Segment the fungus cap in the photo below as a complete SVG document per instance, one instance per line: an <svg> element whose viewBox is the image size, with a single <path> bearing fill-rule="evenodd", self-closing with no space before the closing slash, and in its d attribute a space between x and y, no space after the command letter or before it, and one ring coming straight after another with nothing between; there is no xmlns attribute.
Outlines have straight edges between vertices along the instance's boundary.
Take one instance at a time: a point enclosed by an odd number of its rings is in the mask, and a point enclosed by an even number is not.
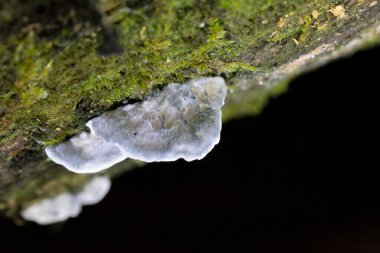
<svg viewBox="0 0 380 253"><path fill-rule="evenodd" d="M92 133L82 133L66 142L46 148L46 153L53 161L64 166L71 171L79 173L86 173L97 172L107 168L127 158L131 158L147 162L173 161L182 158L188 161L199 160L209 153L219 141L222 124L221 111L227 92L227 88L223 78L219 77L195 79L183 84L173 83L169 84L160 92L152 95L141 102L125 105L115 110L107 112L102 115L91 120L86 124L90 129Z"/></svg>
<svg viewBox="0 0 380 253"><path fill-rule="evenodd" d="M65 221L69 218L73 218L78 216L82 209L80 203L76 197L68 193L64 193L54 198L49 199L45 199L31 206L24 210L21 214L24 219L28 221L33 221L40 225L47 225L51 224Z"/></svg>
<svg viewBox="0 0 380 253"><path fill-rule="evenodd" d="M119 145L127 157L147 162L166 161L174 161L180 158L190 161L203 158L219 141L221 126L221 110L226 94L226 87L223 78L203 78L199 80L193 80L185 84L172 83L165 87L161 93L157 94L142 102L124 106L114 111L108 112L99 117L90 120L87 124L92 133L103 138L110 143L115 143Z"/></svg>
<svg viewBox="0 0 380 253"><path fill-rule="evenodd" d="M58 164L62 165L71 171L78 173L96 173L117 163L125 159L125 156L119 147L119 146L105 141L104 139L92 134L85 132L83 132L58 145L48 146L45 151L49 158Z"/></svg>
<svg viewBox="0 0 380 253"><path fill-rule="evenodd" d="M45 199L28 207L21 212L21 216L26 220L35 222L40 225L48 225L64 221L70 218L74 218L78 216L82 210L82 206L89 205L93 205L98 203L105 197L109 190L111 185L111 182L109 178L105 176L98 176L91 179L84 187L82 191L76 194L68 193L63 193L53 198Z"/></svg>
<svg viewBox="0 0 380 253"><path fill-rule="evenodd" d="M106 196L110 189L111 185L111 180L107 177L103 176L101 177L99 176L94 178L88 183L87 183L83 189L77 196L82 205L94 205L100 202Z"/></svg>

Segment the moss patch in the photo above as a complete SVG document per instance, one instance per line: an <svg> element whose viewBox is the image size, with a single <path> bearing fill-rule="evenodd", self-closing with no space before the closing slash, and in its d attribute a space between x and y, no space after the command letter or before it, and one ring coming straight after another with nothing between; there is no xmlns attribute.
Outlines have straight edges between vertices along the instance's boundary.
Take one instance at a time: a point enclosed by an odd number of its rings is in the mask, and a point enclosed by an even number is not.
<svg viewBox="0 0 380 253"><path fill-rule="evenodd" d="M322 44L348 41L356 34L376 21L379 15L379 4L371 5L372 1L357 1L319 0L288 1L274 0L143 0L115 0L81 1L41 0L33 1L12 0L0 3L0 188L7 192L0 201L0 207L9 207L8 199L14 199L17 207L30 199L39 187L52 180L65 181L65 176L52 165L46 166L42 150L47 145L60 142L82 130L86 121L121 104L126 99L140 100L151 92L171 82L182 82L191 78L220 75L226 78L230 92L224 114L226 120L242 115L259 113L268 98L285 90L288 82L294 73L276 78L269 77L281 66L285 65ZM18 186L15 181L31 184L27 191L16 195L23 197L11 198ZM242 79L249 83L259 82L257 77L265 77L263 83L255 83L247 93L241 90ZM340 4L344 10L344 17L333 12ZM366 45L378 44L378 39L372 39ZM43 183L34 182L42 177Z"/></svg>
<svg viewBox="0 0 380 253"><path fill-rule="evenodd" d="M285 62L298 51L302 51L305 47L296 47L294 40L306 45L317 36L321 36L327 31L317 28L328 23L329 27L338 22L327 10L337 5L339 1L256 1L250 0L228 1L193 1L189 0L153 1L101 1L95 10L80 5L75 1L70 2L68 7L63 7L61 1L40 1L27 5L17 1L13 1L7 6L8 24L17 23L15 31L1 38L1 64L7 66L0 74L5 83L1 92L1 104L2 118L0 132L2 146L14 141L11 136L15 131L22 135L44 144L56 143L79 131L85 121L109 109L125 99L141 99L151 90L173 81L181 82L187 79L201 76L216 75L233 76L236 72L264 70ZM106 38L108 26L116 31L116 39L123 48L123 54L108 56L102 56L99 51ZM255 53L280 43L282 48L272 47L273 52ZM311 19L312 10L317 10L322 14L315 20ZM19 15L25 18L26 22L16 23ZM100 22L93 22L91 16L100 16ZM37 18L39 12L46 18ZM21 11L15 11L21 6ZM280 18L283 23L279 26Z"/></svg>

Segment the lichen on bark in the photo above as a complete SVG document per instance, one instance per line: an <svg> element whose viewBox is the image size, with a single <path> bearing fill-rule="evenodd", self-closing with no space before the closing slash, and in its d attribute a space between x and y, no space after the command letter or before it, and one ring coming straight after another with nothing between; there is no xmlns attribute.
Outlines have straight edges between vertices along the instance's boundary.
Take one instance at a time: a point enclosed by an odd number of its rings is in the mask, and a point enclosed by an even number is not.
<svg viewBox="0 0 380 253"><path fill-rule="evenodd" d="M85 122L92 118L118 106L126 99L141 100L154 89L160 88L171 82L181 82L202 76L223 76L229 86L229 92L223 112L224 120L258 113L270 97L283 92L291 79L300 74L338 57L380 43L380 5L377 1L353 0L349 1L327 0L316 1L246 0L229 1L225 0L97 0L78 1L44 0L31 1L11 0L0 4L0 212L12 217L17 217L19 210L31 201L67 190L77 191L91 176L80 176L69 173L48 161L43 152L44 146L62 141L84 129Z"/></svg>

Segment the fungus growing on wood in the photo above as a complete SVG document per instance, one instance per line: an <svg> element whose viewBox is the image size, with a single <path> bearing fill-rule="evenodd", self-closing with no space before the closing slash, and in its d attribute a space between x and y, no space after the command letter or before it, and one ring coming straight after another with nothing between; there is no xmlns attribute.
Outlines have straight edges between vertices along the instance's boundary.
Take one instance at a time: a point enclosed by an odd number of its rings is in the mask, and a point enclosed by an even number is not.
<svg viewBox="0 0 380 253"><path fill-rule="evenodd" d="M106 196L110 189L111 185L111 181L108 177L104 176L100 177L101 176L96 176L98 177L95 177L88 183L84 186L83 190L76 195L82 205L94 205L99 203Z"/></svg>
<svg viewBox="0 0 380 253"><path fill-rule="evenodd" d="M221 107L223 106L227 91L224 79L219 77L192 80L184 84L172 83L163 88L161 92L154 94L143 101L125 105L113 111L107 112L102 115L91 120L86 124L90 129L92 133L83 133L61 144L46 148L47 155L55 162L63 165L69 170L80 173L96 172L109 167L127 158L131 158L147 162L172 161L182 158L188 161L201 159L210 152L219 141L222 124L221 117Z"/></svg>
<svg viewBox="0 0 380 253"><path fill-rule="evenodd" d="M45 151L49 158L58 164L62 165L71 171L79 173L94 173L109 167L125 159L125 157L119 147L119 146L105 141L104 139L92 134L85 132L83 132L78 135L73 137L69 140L58 145L50 146L45 149Z"/></svg>
<svg viewBox="0 0 380 253"><path fill-rule="evenodd" d="M48 225L64 221L70 218L74 218L78 216L82 210L82 206L89 205L93 205L98 203L105 197L109 190L111 185L111 180L107 177L103 176L101 177L95 177L88 183L84 187L82 191L76 194L67 193L63 193L53 198L45 199L28 207L22 211L21 216L26 220L35 222L40 225Z"/></svg>
<svg viewBox="0 0 380 253"><path fill-rule="evenodd" d="M21 215L25 220L35 222L40 225L47 225L65 221L66 219L77 217L81 211L81 205L77 198L71 194L65 193L53 198L49 199L45 199L40 202L38 202L29 207L22 212Z"/></svg>

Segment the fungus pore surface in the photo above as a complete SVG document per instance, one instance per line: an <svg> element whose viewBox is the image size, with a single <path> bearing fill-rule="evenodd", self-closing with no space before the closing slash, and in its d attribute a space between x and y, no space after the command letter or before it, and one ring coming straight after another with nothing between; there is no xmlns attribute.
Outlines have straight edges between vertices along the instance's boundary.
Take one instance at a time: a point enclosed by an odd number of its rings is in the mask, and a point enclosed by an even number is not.
<svg viewBox="0 0 380 253"><path fill-rule="evenodd" d="M183 84L173 83L169 84L160 92L153 94L143 101L125 105L113 111L107 112L102 115L91 120L86 124L92 133L82 133L63 143L45 148L50 159L74 172L81 173L91 173L103 170L127 158L131 158L147 162L174 161L180 158L190 161L202 158L208 154L219 141L222 124L221 117L221 111L227 92L227 88L223 78L219 77L195 79Z"/></svg>

